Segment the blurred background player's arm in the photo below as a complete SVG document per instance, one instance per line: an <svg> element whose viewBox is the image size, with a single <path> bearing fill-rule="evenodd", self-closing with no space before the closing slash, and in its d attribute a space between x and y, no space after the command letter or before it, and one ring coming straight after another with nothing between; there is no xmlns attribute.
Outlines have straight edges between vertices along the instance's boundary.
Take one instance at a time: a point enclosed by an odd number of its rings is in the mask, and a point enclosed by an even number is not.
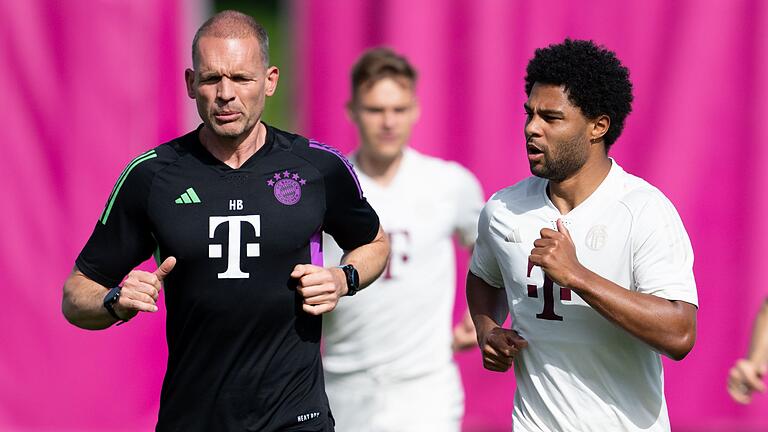
<svg viewBox="0 0 768 432"><path fill-rule="evenodd" d="M754 391L765 392L766 387L763 381L768 370L768 298L763 303L754 324L748 357L737 360L734 366L730 369L728 380L728 391L733 399L738 402L744 404L750 404Z"/></svg>
<svg viewBox="0 0 768 432"><path fill-rule="evenodd" d="M469 310L467 309L464 314L461 321L460 321L454 326L452 348L454 352L470 349L478 345L475 326L472 320Z"/></svg>
<svg viewBox="0 0 768 432"><path fill-rule="evenodd" d="M471 256L478 233L478 220L485 201L481 185L476 177L469 170L461 169L457 178L461 179L457 189L461 191L460 204L457 209L457 226L454 234L459 244L466 248ZM453 328L452 351L457 352L471 349L478 346L475 326L468 307L461 319Z"/></svg>

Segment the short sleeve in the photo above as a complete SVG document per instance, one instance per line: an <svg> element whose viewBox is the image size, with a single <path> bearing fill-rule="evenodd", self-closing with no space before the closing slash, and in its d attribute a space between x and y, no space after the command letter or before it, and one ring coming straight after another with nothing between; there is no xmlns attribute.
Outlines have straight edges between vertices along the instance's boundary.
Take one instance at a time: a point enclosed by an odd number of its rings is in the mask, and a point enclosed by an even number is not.
<svg viewBox="0 0 768 432"><path fill-rule="evenodd" d="M146 168L147 161L156 153L148 152L132 161L118 179L99 219L89 239L76 260L77 268L89 278L106 287L116 286L131 270L150 257L157 244L152 236L146 211L147 197L152 174Z"/></svg>
<svg viewBox="0 0 768 432"><path fill-rule="evenodd" d="M490 201L485 206L480 214L478 225L478 234L476 243L474 248L470 265L470 271L476 276L482 279L488 284L497 288L504 288L504 284L502 275L494 249L493 233L490 228L490 211L489 206L493 203Z"/></svg>
<svg viewBox="0 0 768 432"><path fill-rule="evenodd" d="M632 246L633 250L633 273L636 289L640 292L658 296L670 300L679 300L698 305L698 300L693 271L693 252L690 240L678 213L670 201L659 192L653 194L633 218Z"/></svg>
<svg viewBox="0 0 768 432"><path fill-rule="evenodd" d="M455 187L456 209L456 222L455 231L461 244L468 247L474 245L478 234L478 221L484 202L483 192L480 183L474 175L456 163Z"/></svg>
<svg viewBox="0 0 768 432"><path fill-rule="evenodd" d="M311 144L324 146L325 150L335 154L334 162L325 176L326 190L326 212L323 230L332 236L339 246L345 250L351 250L368 243L374 240L379 228L379 218L364 196L358 180L351 163L338 151L327 146L311 142Z"/></svg>

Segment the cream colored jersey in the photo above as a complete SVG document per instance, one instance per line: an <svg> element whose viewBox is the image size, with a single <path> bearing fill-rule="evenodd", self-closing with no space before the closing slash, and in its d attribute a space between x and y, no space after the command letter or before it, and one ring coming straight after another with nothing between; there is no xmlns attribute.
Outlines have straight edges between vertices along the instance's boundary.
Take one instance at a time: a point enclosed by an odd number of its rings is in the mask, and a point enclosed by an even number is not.
<svg viewBox="0 0 768 432"><path fill-rule="evenodd" d="M469 270L492 286L505 288L514 329L530 343L514 361L517 389L514 402L513 423L515 431L666 431L670 428L663 391L663 374L660 356L647 345L603 317L576 294L555 284L537 267L529 264L528 258L542 227L556 228L556 219L562 219L572 236L580 263L593 272L629 290L698 305L693 269L693 254L690 241L676 209L660 191L643 180L625 171L613 160L609 174L593 194L566 215L561 215L546 194L547 179L531 177L496 193L485 206L479 222L479 235Z"/></svg>
<svg viewBox="0 0 768 432"><path fill-rule="evenodd" d="M455 258L452 238L455 233L464 245L473 244L477 234L477 222L484 200L477 178L458 164L426 156L412 149L406 150L398 172L389 186L383 187L358 170L359 179L366 196L379 215L382 226L389 237L391 248L390 260L382 276L370 286L355 296L342 298L334 311L323 316L324 360L325 371L338 374L366 371L383 381L413 378L452 364L452 313L456 286L455 273ZM330 237L324 237L324 252L326 265L338 263L342 252Z"/></svg>

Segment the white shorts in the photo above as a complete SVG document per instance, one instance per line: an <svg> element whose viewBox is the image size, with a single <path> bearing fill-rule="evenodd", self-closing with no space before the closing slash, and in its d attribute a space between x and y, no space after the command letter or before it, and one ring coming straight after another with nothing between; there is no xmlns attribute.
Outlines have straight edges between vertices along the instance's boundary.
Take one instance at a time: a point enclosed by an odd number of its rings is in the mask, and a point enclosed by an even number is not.
<svg viewBox="0 0 768 432"><path fill-rule="evenodd" d="M400 381L383 380L365 372L350 374L341 374L325 373L325 384L333 416L336 422L336 432L460 432L464 408L464 396L458 369L454 363L443 369L427 375Z"/></svg>

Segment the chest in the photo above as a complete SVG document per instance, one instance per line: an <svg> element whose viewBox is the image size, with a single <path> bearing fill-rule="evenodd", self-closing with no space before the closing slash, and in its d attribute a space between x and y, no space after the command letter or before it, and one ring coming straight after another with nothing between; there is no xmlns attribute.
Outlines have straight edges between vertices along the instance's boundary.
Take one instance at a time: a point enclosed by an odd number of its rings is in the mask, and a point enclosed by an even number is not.
<svg viewBox="0 0 768 432"><path fill-rule="evenodd" d="M432 247L437 242L450 238L456 228L457 200L451 190L437 186L430 182L421 181L416 178L404 176L388 187L378 185L367 179L361 180L361 184L368 200L377 212L382 224L388 234L398 237L392 241L401 247L406 243L412 248L418 249Z"/></svg>
<svg viewBox="0 0 768 432"><path fill-rule="evenodd" d="M521 214L506 213L495 214L490 223L490 228L493 234L494 246L505 283L513 299L518 302L553 292L556 298L560 293L562 301L577 304L584 304L578 296L554 284L538 266L534 266L528 261L535 241L541 237L540 233L543 228L556 229L555 221L560 217L564 221L573 242L579 263L591 271L626 288L631 289L633 283L632 272L632 216L618 204L590 214L576 217L562 216L552 212L532 212Z"/></svg>
<svg viewBox="0 0 768 432"><path fill-rule="evenodd" d="M322 176L314 167L289 158L276 157L248 169L224 171L192 162L169 167L156 177L149 200L150 224L163 255L175 255L181 262L206 264L215 268L218 274L229 272L230 277L246 272L233 270L292 255L304 250L313 234L321 228L325 211L325 186Z"/></svg>

